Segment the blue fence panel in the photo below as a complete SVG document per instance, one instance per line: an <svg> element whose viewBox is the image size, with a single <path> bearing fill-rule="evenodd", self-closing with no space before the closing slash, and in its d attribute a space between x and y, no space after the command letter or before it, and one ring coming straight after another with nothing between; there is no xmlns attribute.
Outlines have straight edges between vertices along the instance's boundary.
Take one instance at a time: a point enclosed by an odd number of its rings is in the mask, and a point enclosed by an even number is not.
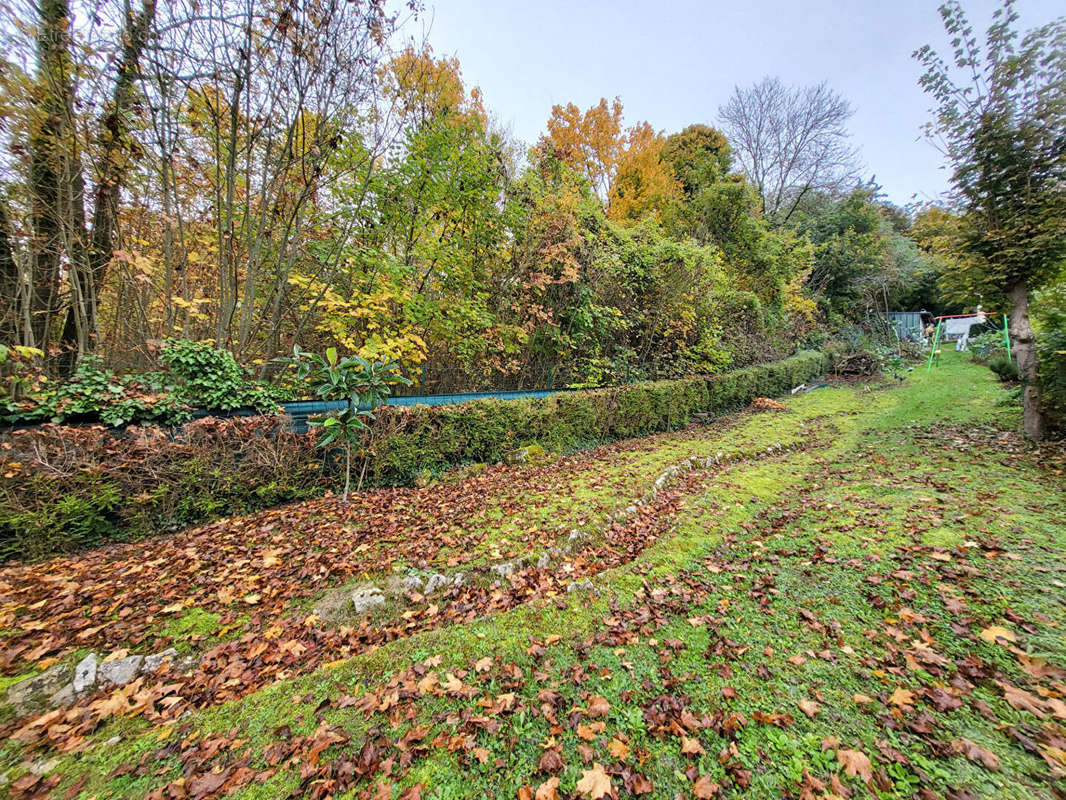
<svg viewBox="0 0 1066 800"><path fill-rule="evenodd" d="M477 392L464 393L390 397L385 401L386 405L404 406L425 405L431 406L456 404L483 399L543 398L559 393L559 390L521 390L515 391ZM307 421L308 417L326 414L332 411L343 410L347 405L346 401L297 401L281 404L285 412L292 417L294 430L299 433L304 433L308 430Z"/></svg>

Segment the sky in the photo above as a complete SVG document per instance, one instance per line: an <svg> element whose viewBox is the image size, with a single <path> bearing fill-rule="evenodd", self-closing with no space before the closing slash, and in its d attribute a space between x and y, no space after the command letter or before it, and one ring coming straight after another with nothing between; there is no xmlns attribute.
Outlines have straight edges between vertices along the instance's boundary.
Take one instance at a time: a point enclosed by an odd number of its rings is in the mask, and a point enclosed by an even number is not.
<svg viewBox="0 0 1066 800"><path fill-rule="evenodd" d="M467 84L481 87L487 109L519 139L531 145L540 137L553 105L573 102L583 109L617 95L624 103L627 126L645 120L669 134L693 123L715 124L718 109L737 86L749 86L770 74L790 85L809 85L825 81L857 108L849 126L869 177L874 177L889 199L898 204L936 199L949 183L940 153L922 137L921 127L929 117L930 100L917 85L921 70L910 54L927 42L946 54L950 48L937 11L938 0L744 0L716 1L546 0L429 0L412 33L424 32L436 54L458 57ZM1028 29L1066 13L1060 0L1018 0L1019 28ZM964 0L976 29L983 32L997 3L989 0Z"/></svg>

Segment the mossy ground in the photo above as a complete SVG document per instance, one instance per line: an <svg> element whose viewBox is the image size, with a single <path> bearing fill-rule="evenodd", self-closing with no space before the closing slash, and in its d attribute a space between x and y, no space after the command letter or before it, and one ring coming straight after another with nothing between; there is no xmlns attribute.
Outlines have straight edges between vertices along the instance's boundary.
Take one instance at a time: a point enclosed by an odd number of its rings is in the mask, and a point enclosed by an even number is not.
<svg viewBox="0 0 1066 800"><path fill-rule="evenodd" d="M386 739L408 754L391 771L348 782L338 796L358 797L381 781L393 797L419 783L426 798L520 797L550 778L537 764L546 746L559 748L559 796L575 796L578 781L593 762L607 766L616 796L628 796L622 773L636 771L654 786L651 797L693 797L696 777L708 777L726 797L826 796L835 789L892 798L937 797L1061 798L1066 785L1037 736L1063 721L1008 704L996 680L1048 697L1066 688L1054 679L1037 680L1022 667L1019 651L1066 668L1066 497L1062 475L1044 466L1016 439L1017 412L987 370L948 356L937 371L916 370L901 387L861 385L818 390L786 401L788 412L751 415L684 432L650 437L589 456L567 491L525 492L519 510L487 500L476 522L493 531L482 541L488 555L509 554L532 545L522 532L602 523L609 511L641 495L660 471L689 456L799 441L809 448L704 474L687 492L674 528L631 562L594 577L595 591L534 602L491 617L421 632L161 728L130 719L109 723L95 734L96 747L60 759L58 792L80 797L139 797L182 778L192 744L220 736L229 742L207 767L245 766L257 776L233 789L235 798L270 798L311 791L298 762L270 765L264 751L280 736L309 736L324 723L344 729L349 740L322 753L323 763L355 759L365 741ZM425 661L442 676L451 671L479 692L472 697L431 690L392 709L368 711L336 700L380 692L392 678ZM702 752L684 753L680 736L661 735L647 709L659 697L677 698L697 717L740 713L746 724L724 733L720 726L690 732ZM511 692L518 704L463 747L409 745L411 729L426 728L418 743L443 742L488 707L475 702ZM854 750L870 757L873 779L847 774L837 752ZM609 708L592 734L580 727L590 696L603 697ZM999 761L995 770L951 749L961 739L978 745ZM959 706L939 711L923 692L958 689ZM543 689L560 693L558 725L548 720L538 696ZM1004 626L1018 638L1014 645L980 638L989 626ZM933 652L935 665L913 658L917 647ZM480 673L471 666L487 656L493 667ZM9 744L9 761L28 757Z"/></svg>

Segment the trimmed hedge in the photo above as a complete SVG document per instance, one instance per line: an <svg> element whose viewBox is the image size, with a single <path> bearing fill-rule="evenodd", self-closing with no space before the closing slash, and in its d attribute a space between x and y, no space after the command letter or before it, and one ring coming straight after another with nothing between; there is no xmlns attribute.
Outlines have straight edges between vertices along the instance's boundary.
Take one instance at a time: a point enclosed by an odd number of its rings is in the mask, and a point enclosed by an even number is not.
<svg viewBox="0 0 1066 800"><path fill-rule="evenodd" d="M0 558L38 558L113 541L129 540L321 494L337 481L333 461L315 446L315 433L300 435L287 431L283 417L262 417L198 420L170 433L155 427L130 428L118 435L100 426L80 428L52 424L0 436ZM785 360L715 375L559 394L543 399L479 400L453 406L388 406L381 409L365 446L367 479L375 485L405 485L426 470L437 472L459 463L499 461L509 449L534 444L563 453L623 438L683 428L698 414L721 413L747 405L754 397L779 395L829 369L829 356L808 351Z"/></svg>
<svg viewBox="0 0 1066 800"><path fill-rule="evenodd" d="M537 400L478 400L456 406L387 407L380 410L373 440L368 446L367 476L376 484L409 484L422 470L439 471L457 463L498 461L507 450L536 443L548 449L566 452L614 440L683 428L699 413L722 413L749 404L754 397L779 395L827 371L830 357L820 352L805 352L785 360L720 374L560 394Z"/></svg>

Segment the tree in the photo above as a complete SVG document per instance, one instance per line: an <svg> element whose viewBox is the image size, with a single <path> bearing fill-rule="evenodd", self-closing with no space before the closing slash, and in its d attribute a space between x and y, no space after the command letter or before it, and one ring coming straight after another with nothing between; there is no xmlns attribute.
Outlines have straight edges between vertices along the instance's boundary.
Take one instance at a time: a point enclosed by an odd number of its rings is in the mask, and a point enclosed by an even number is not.
<svg viewBox="0 0 1066 800"><path fill-rule="evenodd" d="M29 157L25 175L32 243L23 259L29 276L20 301L26 306L14 315L26 322L11 329L26 345L46 347L53 337L53 319L64 316L59 338L62 371L71 373L77 356L91 350L97 327L98 297L114 249L118 228L118 204L129 170L131 145L130 126L143 52L156 12L156 0L141 0L139 7L126 2L113 29L118 55L113 62L94 63L78 61L80 52L71 36L76 24L67 0L43 0L31 9L36 18L33 75L27 76L32 103L25 107L23 124L28 133ZM77 115L80 105L91 105L97 99L104 110L95 121ZM4 231L2 262L16 263L13 238ZM65 272L70 291L64 315L59 305L62 277Z"/></svg>
<svg viewBox="0 0 1066 800"><path fill-rule="evenodd" d="M293 358L284 360L296 366L298 379L309 382L312 391L326 401L345 401L344 408L310 421L311 426L322 428L323 432L317 441L318 446L325 448L339 443L345 451L345 476L343 499L346 503L350 491L352 450L360 443L363 433L367 428L366 419L374 419L374 411L391 395L391 385L399 383L410 385L409 379L398 374L399 366L396 362L381 360L371 362L358 356L339 357L336 348L328 348L324 356L294 348Z"/></svg>
<svg viewBox="0 0 1066 800"><path fill-rule="evenodd" d="M613 221L629 224L637 223L653 212L662 210L676 202L681 196L680 186L674 175L670 164L664 160L663 155L666 139L645 122L630 129L627 134L625 147L618 159L616 174L611 187L607 214Z"/></svg>
<svg viewBox="0 0 1066 800"><path fill-rule="evenodd" d="M597 194L605 201L609 197L620 158L624 150L623 109L620 99L616 97L610 106L604 97L597 105L583 112L573 103L553 106L546 133L540 140L539 147L542 151L551 151L555 156L587 177Z"/></svg>
<svg viewBox="0 0 1066 800"><path fill-rule="evenodd" d="M928 44L913 54L926 70L919 83L936 101L935 117L926 130L951 164L954 199L962 210L962 227L958 245L969 258L962 263L973 286L984 288L984 299L1005 298L1010 304L1010 336L1023 382L1023 427L1028 438L1041 439L1045 430L1037 377L1037 357L1029 314L1030 294L1056 277L1066 256L1066 89L1066 17L1018 36L1013 0L1007 0L996 11L982 47L961 5L954 0L941 6L940 13L953 47L950 64Z"/></svg>
<svg viewBox="0 0 1066 800"><path fill-rule="evenodd" d="M667 137L661 157L670 164L686 198L692 198L705 186L725 178L731 170L733 157L729 142L721 132L706 125L693 124Z"/></svg>
<svg viewBox="0 0 1066 800"><path fill-rule="evenodd" d="M736 86L728 102L719 108L719 117L743 171L758 193L765 216L774 226L787 223L806 196L815 191L839 191L856 181L858 169L857 151L849 144L846 124L855 111L848 102L824 83L808 87L788 87L777 78L768 77L746 90Z"/></svg>

